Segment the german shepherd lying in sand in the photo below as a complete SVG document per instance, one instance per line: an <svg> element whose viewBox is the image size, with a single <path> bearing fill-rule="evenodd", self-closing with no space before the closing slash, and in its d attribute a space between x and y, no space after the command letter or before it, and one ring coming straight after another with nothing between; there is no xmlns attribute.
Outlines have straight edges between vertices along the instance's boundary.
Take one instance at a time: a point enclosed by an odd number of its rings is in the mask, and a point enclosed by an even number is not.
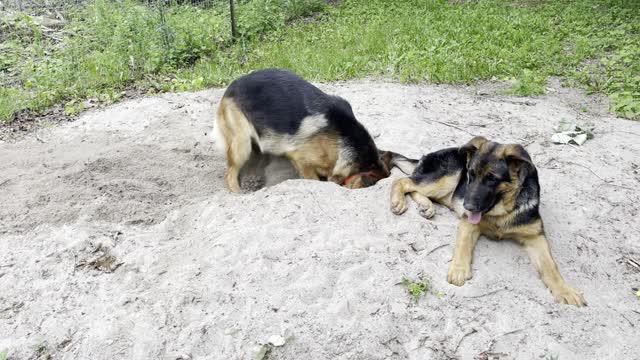
<svg viewBox="0 0 640 360"><path fill-rule="evenodd" d="M539 185L537 171L529 155L521 145L505 145L490 141L482 137L476 137L460 148L448 148L425 155L420 161L407 159L402 169L412 171L411 176L394 181L391 192L391 211L398 215L406 211L405 194L409 193L420 208L421 215L430 219L435 213L432 201L445 205L456 212L460 218L454 252L447 279L449 283L460 286L472 277L471 268L474 247L481 234L499 240L507 238L516 240L523 245L540 274L543 281L558 302L580 306L586 305L585 298L564 281L551 254L539 212Z"/></svg>
<svg viewBox="0 0 640 360"><path fill-rule="evenodd" d="M220 102L214 127L214 131L219 147L226 152L228 169L224 179L231 192L240 192L239 173L254 151L270 155L283 156L289 159L301 177L308 179L325 179L350 188L360 188L372 185L390 174L389 167L396 154L379 151L365 127L357 121L349 103L340 97L328 95L310 83L289 71L281 69L267 69L254 72L239 78L230 84Z"/></svg>

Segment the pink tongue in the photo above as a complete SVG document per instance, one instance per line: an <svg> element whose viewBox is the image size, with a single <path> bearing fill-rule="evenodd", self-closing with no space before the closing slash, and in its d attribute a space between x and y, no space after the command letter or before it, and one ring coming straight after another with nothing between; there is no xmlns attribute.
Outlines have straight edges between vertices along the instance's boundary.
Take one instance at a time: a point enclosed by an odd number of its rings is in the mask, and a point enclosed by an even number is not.
<svg viewBox="0 0 640 360"><path fill-rule="evenodd" d="M478 224L481 220L482 215L481 212L472 212L468 214L468 219L469 223L474 224Z"/></svg>

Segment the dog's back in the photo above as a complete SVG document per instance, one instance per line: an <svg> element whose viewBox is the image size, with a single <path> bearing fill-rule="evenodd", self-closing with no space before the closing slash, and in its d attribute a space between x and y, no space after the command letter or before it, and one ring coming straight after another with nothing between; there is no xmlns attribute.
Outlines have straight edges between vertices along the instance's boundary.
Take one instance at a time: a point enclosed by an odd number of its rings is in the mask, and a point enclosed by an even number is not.
<svg viewBox="0 0 640 360"><path fill-rule="evenodd" d="M230 85L224 95L225 98L232 98L255 127L259 135L266 131L292 135L296 134L300 128L303 119L314 114L326 113L334 101L333 97L324 93L319 89L293 73L280 69L268 69L254 72L239 78Z"/></svg>
<svg viewBox="0 0 640 360"><path fill-rule="evenodd" d="M344 99L326 94L316 87L295 74L283 69L267 69L254 72L239 78L230 84L223 97L223 101L239 110L249 123L252 140L262 152L278 155L284 155L320 132L337 131L344 127L357 122L349 104ZM217 129L221 129L220 119L225 114L218 114ZM229 124L237 131L241 124ZM223 138L230 137L222 132Z"/></svg>

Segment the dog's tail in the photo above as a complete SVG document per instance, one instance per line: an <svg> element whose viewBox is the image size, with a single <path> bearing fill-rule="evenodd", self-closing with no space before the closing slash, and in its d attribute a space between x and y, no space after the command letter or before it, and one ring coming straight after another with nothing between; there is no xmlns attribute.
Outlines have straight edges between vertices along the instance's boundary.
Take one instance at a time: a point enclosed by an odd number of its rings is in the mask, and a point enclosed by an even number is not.
<svg viewBox="0 0 640 360"><path fill-rule="evenodd" d="M226 151L227 147L226 141L224 137L220 128L220 122L225 117L224 110L224 106L221 101L218 107L215 118L214 119L213 130L211 133L211 138L215 146L219 151L224 152Z"/></svg>
<svg viewBox="0 0 640 360"><path fill-rule="evenodd" d="M414 170L417 166L420 161L416 159L412 159L400 154L394 152L388 151L380 151L380 156L383 161L390 170L394 166L399 169L404 173L408 175L412 174Z"/></svg>

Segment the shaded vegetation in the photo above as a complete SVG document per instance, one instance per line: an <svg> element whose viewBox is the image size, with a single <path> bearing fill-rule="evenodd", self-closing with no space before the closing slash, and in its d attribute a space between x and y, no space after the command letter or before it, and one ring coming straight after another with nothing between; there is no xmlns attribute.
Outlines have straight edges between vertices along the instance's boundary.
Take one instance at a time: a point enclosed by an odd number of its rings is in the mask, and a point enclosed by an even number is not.
<svg viewBox="0 0 640 360"><path fill-rule="evenodd" d="M226 84L237 76L255 69L275 66L288 68L311 80L340 80L371 76L390 78L403 82L472 83L481 80L508 80L513 82L512 94L519 95L543 94L548 76L560 76L567 85L583 87L589 92L602 92L610 97L613 111L627 118L640 119L640 16L637 3L622 0L548 1L487 1L452 2L444 0L419 1L347 0L334 7L317 0L267 0L237 1L238 29L242 37L234 43L230 39L227 3L221 2L207 8L161 2L151 6L128 0L96 0L68 15L63 28L56 32L37 18L15 13L0 16L0 84L0 120L10 120L20 110L39 111L63 101L69 114L80 112L85 98L106 104L118 100L123 89L134 86L144 91L194 90Z"/></svg>

